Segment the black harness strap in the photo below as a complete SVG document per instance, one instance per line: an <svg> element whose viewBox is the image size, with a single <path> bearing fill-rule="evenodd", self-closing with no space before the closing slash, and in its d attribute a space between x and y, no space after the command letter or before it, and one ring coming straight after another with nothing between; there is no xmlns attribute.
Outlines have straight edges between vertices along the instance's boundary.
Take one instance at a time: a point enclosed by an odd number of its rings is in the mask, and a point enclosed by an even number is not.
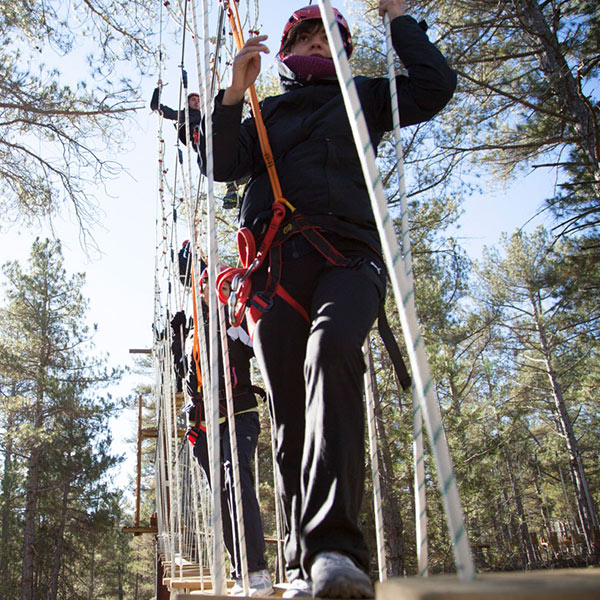
<svg viewBox="0 0 600 600"><path fill-rule="evenodd" d="M400 350L387 320L385 309L384 302L381 302L378 315L378 329L380 336L389 355L401 387L405 391L411 387L412 381L402 357Z"/></svg>

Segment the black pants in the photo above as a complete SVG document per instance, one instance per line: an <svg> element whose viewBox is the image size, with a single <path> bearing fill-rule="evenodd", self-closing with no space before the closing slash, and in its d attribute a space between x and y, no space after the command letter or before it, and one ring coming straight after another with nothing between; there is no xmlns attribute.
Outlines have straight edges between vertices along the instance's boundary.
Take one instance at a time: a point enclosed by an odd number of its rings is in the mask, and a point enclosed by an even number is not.
<svg viewBox="0 0 600 600"><path fill-rule="evenodd" d="M259 415L256 411L235 415L236 435L238 454L248 569L249 573L266 568L264 535L259 507L253 484L253 474L251 465L260 431ZM224 541L232 566L231 578L242 578L241 559L236 525L238 517L236 513L233 483L233 468L228 426L223 424L220 431L221 439L222 480L221 493L222 517ZM193 450L195 456L210 482L210 470L206 437L205 433L201 431Z"/></svg>
<svg viewBox="0 0 600 600"><path fill-rule="evenodd" d="M369 567L368 550L357 524L364 487L364 428L363 377L365 369L362 347L385 293L385 272L378 256L362 247L342 250L348 258L365 256L361 265L350 268L333 267L314 248L290 252L290 242L285 242L281 284L309 313L310 323L280 297L276 296L273 305L258 322L254 336L255 352L267 387L272 421L276 436L277 474L285 520L285 555L288 580L309 577L311 564L315 554L324 551L338 551L348 555L367 572ZM263 266L253 277L252 285L254 293L264 288L267 266Z"/></svg>

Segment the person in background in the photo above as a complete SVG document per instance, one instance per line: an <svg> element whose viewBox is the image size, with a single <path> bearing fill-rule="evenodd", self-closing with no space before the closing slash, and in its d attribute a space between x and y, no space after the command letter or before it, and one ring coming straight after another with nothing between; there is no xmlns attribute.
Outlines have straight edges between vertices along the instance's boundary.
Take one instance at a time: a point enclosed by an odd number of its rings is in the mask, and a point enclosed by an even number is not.
<svg viewBox="0 0 600 600"><path fill-rule="evenodd" d="M252 384L250 376L250 361L253 356L252 343L245 328L227 325L227 334L235 420L235 424L249 580L249 596L266 596L274 593L265 557L265 546L261 515L253 484L252 460L256 449L260 428L257 394L264 396L264 392ZM207 441L205 412L198 358L193 356L194 330L187 327L185 314L180 310L171 320L173 358L175 366L182 365L179 374L184 377L187 393L191 403L186 407L190 424L187 434L188 439L193 445L193 453L210 483L210 468ZM237 528L238 516L236 512L233 482L233 467L227 418L224 372L219 343L219 389L222 484L221 492L222 518L224 541L232 565L231 577L236 581L229 594L237 596L243 595L242 568ZM205 268L200 279L205 330L208 331L208 272ZM185 352L182 358L181 339L185 339ZM229 283L225 282L223 288L227 290Z"/></svg>
<svg viewBox="0 0 600 600"><path fill-rule="evenodd" d="M179 139L185 146L189 141L193 142L194 151L196 148L195 136L197 138L197 130L200 125L202 118L202 114L200 110L200 99L199 94L194 92L189 94L187 98L188 108L189 134L186 137L186 133L185 122L186 124L185 110L177 111L159 102L160 100L161 86L159 81L159 86L155 87L150 103L151 110L161 112L163 117L169 120L175 121Z"/></svg>
<svg viewBox="0 0 600 600"><path fill-rule="evenodd" d="M186 146L191 140L193 149L197 151L198 130L202 120L202 114L200 110L200 95L194 92L189 94L187 98L188 106L189 135L186 136L186 125L185 110L177 111L159 102L160 98L161 88L160 84L154 89L150 104L151 110L159 112L168 120L176 121L176 126L179 140ZM223 200L223 209L234 209L239 205L238 185L232 181L226 183L226 190Z"/></svg>

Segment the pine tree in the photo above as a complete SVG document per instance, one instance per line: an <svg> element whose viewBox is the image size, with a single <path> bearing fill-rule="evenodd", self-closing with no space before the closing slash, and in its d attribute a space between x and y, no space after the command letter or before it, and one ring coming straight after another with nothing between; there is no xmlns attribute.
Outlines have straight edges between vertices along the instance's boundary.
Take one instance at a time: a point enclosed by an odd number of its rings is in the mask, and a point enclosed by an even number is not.
<svg viewBox="0 0 600 600"><path fill-rule="evenodd" d="M154 65L149 33L154 23L154 5L144 0L75 0L66 6L60 2L35 0L17 5L10 2L0 2L0 29L2 33L0 52L0 113L2 124L0 131L0 203L3 222L30 223L55 216L61 209L70 208L86 234L97 219L98 210L88 183L115 177L122 169L114 159L126 136L123 127L141 105L138 84L132 80L137 72L143 73ZM79 80L72 79L76 70L80 71Z"/></svg>
<svg viewBox="0 0 600 600"><path fill-rule="evenodd" d="M506 354L512 362L515 375L521 381L521 392L516 394L529 414L528 420L533 425L538 415L555 423L556 432L564 441L564 445L572 471L583 532L589 553L594 550L593 530L598 524L597 510L591 494L582 448L588 445L584 431L577 433L573 407L579 399L578 390L586 378L587 372L596 361L593 340L597 339L600 315L596 306L582 312L572 297L564 291L571 287L561 266L566 248L559 245L552 246L549 234L542 229L530 236L520 233L504 239L506 255L503 259L498 252L489 251L479 272L486 303L500 307L501 317L496 326L501 332ZM587 413L583 404L578 410Z"/></svg>
<svg viewBox="0 0 600 600"><path fill-rule="evenodd" d="M109 453L108 419L116 410L115 402L94 393L96 387L114 380L116 373L107 371L103 360L90 357L85 352L90 349L90 330L85 321L87 304L82 295L83 275L68 277L63 266L60 243L36 240L32 248L28 269L24 270L17 262L6 263L3 269L7 282L6 290L7 306L0 316L0 371L4 391L18 386L19 394L8 397L4 407L5 436L12 444L14 453L20 456L25 475L23 516L21 598L27 600L38 596L37 587L42 586L55 598L68 531L77 517L77 511L87 514L90 495L100 493L99 482L116 460Z"/></svg>

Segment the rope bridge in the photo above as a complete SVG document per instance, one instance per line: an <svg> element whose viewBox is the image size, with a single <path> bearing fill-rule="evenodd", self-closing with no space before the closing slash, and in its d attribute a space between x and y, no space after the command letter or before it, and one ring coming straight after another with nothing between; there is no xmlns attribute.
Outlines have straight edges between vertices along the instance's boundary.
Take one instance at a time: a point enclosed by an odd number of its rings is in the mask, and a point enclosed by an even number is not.
<svg viewBox="0 0 600 600"><path fill-rule="evenodd" d="M219 194L213 180L211 119L206 119L207 177L200 175L192 145L183 146L170 131L165 142L163 117L159 115L157 136L158 206L155 275L154 320L155 339L152 353L155 369L154 394L156 406L155 428L144 436L140 425L139 439L155 438L156 531L161 583L174 594L195 592L223 596L232 582L227 580L221 516L221 488L218 373L219 331L225 372L228 419L233 461L236 507L241 507L241 499L224 308L216 298L215 287L219 255L234 232L214 211ZM407 207L400 139L400 115L393 113L401 199L402 240L399 246L359 102L341 38L329 1L318 0L368 188L405 337L414 381L414 432L418 561L420 574L428 574L423 455L423 424L424 420L435 461L459 578L466 581L474 579L474 569L434 385L429 368L415 310ZM181 62L179 106L189 132L188 75L184 67L187 41L191 39L203 115L210 114L215 88L224 79L236 50L233 42L243 43L242 29L258 33L258 0L248 0L243 8L234 3L187 0L173 3L165 2L161 10L159 84L162 80L162 37L167 19L174 24L181 38ZM184 406L190 402L178 388L171 348L170 317L182 310L197 323L203 323L198 283L202 261L209 265L209 324L207 336L203 326L195 327L206 414L211 486L192 454L192 447L185 436L188 425ZM365 384L380 582L387 577L374 410L375 393L368 339L364 348L367 369ZM275 508L274 531L269 533L275 562L275 581L283 585L282 518L277 500L272 500ZM177 254L182 239L190 239L192 286L181 285ZM244 591L248 593L248 573L243 522L240 518L238 535L241 547ZM389 70L392 83L395 77L389 23L386 18ZM253 112L258 113L256 94L252 88ZM259 494L258 460L255 460L257 489ZM271 433L271 456L267 460L272 461L274 441ZM230 35L224 34L229 20ZM390 87L394 101L395 86Z"/></svg>

